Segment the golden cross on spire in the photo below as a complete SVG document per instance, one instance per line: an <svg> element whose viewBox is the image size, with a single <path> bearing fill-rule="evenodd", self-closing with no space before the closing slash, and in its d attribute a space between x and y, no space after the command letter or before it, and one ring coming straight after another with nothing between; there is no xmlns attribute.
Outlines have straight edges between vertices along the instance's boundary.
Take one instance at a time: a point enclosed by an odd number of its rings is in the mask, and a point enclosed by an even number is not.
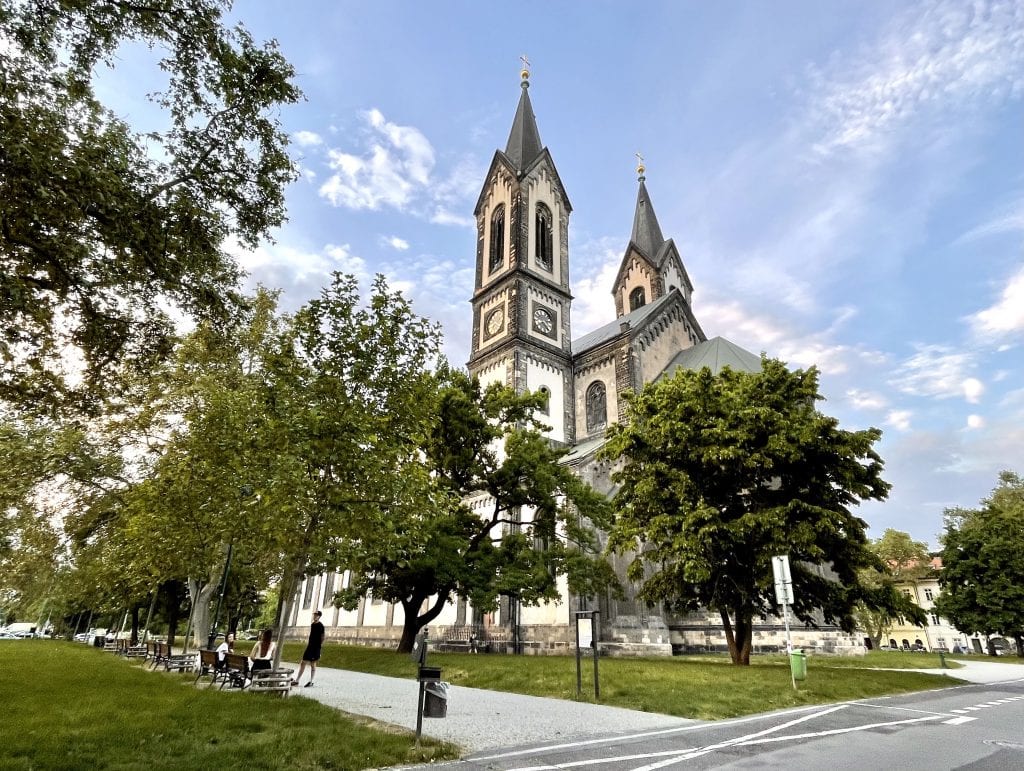
<svg viewBox="0 0 1024 771"><path fill-rule="evenodd" d="M529 79L530 73L530 64L529 60L525 54L519 57L522 63L521 77L525 81Z"/></svg>
<svg viewBox="0 0 1024 771"><path fill-rule="evenodd" d="M638 160L637 172L641 179L642 179L645 172L644 159L641 153L637 152L635 156Z"/></svg>

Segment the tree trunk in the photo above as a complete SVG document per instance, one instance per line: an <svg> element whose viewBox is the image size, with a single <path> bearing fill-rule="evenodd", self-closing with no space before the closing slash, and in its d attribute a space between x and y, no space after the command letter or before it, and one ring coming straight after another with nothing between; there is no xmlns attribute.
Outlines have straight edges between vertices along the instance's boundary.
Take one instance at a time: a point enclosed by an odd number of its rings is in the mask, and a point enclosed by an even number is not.
<svg viewBox="0 0 1024 771"><path fill-rule="evenodd" d="M727 609L719 609L720 617L721 617L731 659L733 664L745 666L749 665L752 640L752 624L750 619L744 617L743 611L735 611L736 620L734 625L730 619L730 615Z"/></svg>
<svg viewBox="0 0 1024 771"><path fill-rule="evenodd" d="M1016 642L1017 648L1017 656L1024 659L1024 633L1019 632L1013 635Z"/></svg>
<svg viewBox="0 0 1024 771"><path fill-rule="evenodd" d="M138 645L140 624L139 623L139 606L134 605L131 610L131 625L130 644L133 646Z"/></svg>
<svg viewBox="0 0 1024 771"><path fill-rule="evenodd" d="M216 589L215 582L208 580L201 585L197 579L188 578L189 593L193 600L192 625L192 638L197 648L206 647L210 630L210 601Z"/></svg>
<svg viewBox="0 0 1024 771"><path fill-rule="evenodd" d="M399 653L408 653L412 651L416 636L421 629L435 619L442 611L449 596L449 591L438 592L436 602L423 614L419 616L419 611L426 597L415 595L407 600L403 599L401 603L404 611L404 623L402 635L397 651Z"/></svg>

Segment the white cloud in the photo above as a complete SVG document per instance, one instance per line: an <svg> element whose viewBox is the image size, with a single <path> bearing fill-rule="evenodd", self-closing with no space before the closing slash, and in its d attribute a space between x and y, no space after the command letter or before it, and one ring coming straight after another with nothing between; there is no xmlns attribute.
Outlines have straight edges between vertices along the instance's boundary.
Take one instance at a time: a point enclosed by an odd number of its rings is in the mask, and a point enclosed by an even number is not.
<svg viewBox="0 0 1024 771"><path fill-rule="evenodd" d="M883 396L877 393L864 391L854 388L847 391L846 395L852 406L858 409L876 410L884 408L888 403L887 399Z"/></svg>
<svg viewBox="0 0 1024 771"><path fill-rule="evenodd" d="M985 422L982 416L975 414L971 414L967 416L966 424L968 429L977 429L985 427Z"/></svg>
<svg viewBox="0 0 1024 771"><path fill-rule="evenodd" d="M984 384L976 378L971 377L964 380L962 384L963 391L966 401L970 403L978 403L985 390Z"/></svg>
<svg viewBox="0 0 1024 771"><path fill-rule="evenodd" d="M893 131L930 106L1018 94L1024 87L1024 21L1018 1L967 4L952 0L942 3L918 6L895 18L888 35L850 64L835 56L833 66L841 69L827 82L825 73L812 70L811 77L823 84L816 94L816 117L822 133L814 148L823 157L842 149L873 149L891 143Z"/></svg>
<svg viewBox="0 0 1024 771"><path fill-rule="evenodd" d="M434 151L426 137L417 129L388 122L379 110L373 109L361 115L369 129L369 146L360 156L332 149L328 153L330 167L334 172L320 188L320 194L334 205L355 209L378 209L383 205L403 210L412 204L416 196L427 188L434 163Z"/></svg>
<svg viewBox="0 0 1024 771"><path fill-rule="evenodd" d="M472 217L453 212L443 207L437 207L430 219L431 223L445 225L452 225L461 227L472 228L476 227L476 220Z"/></svg>
<svg viewBox="0 0 1024 771"><path fill-rule="evenodd" d="M305 130L300 130L291 135L296 144L303 147L309 147L321 145L323 141L322 137L318 134L314 132Z"/></svg>
<svg viewBox="0 0 1024 771"><path fill-rule="evenodd" d="M943 398L948 398L973 393L974 386L968 391L967 381L971 379L966 373L974 366L974 360L969 353L954 351L947 347L935 345L918 346L918 352L903 362L894 373L890 383L899 390L909 395Z"/></svg>
<svg viewBox="0 0 1024 771"><path fill-rule="evenodd" d="M382 243L398 251L404 251L409 249L409 243L405 240L397 236L381 237Z"/></svg>
<svg viewBox="0 0 1024 771"><path fill-rule="evenodd" d="M885 423L890 426L899 431L908 431L911 426L910 419L913 412L906 410L891 410L886 417Z"/></svg>
<svg viewBox="0 0 1024 771"><path fill-rule="evenodd" d="M985 338L995 338L1024 329L1024 265L1009 280L1003 289L999 300L991 306L973 315L969 319L975 333Z"/></svg>

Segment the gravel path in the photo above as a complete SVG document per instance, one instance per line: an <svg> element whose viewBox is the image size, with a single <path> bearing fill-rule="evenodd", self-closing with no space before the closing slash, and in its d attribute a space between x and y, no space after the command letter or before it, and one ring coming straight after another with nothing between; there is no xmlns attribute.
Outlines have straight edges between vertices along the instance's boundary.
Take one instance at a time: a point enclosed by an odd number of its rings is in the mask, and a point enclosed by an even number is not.
<svg viewBox="0 0 1024 771"><path fill-rule="evenodd" d="M451 742L459 746L467 753L504 747L595 735L682 726L699 722L669 716L577 702L529 696L456 686L449 686L447 717L443 719L423 718L423 735ZM418 687L417 681L318 667L314 687L303 687L309 674L303 675L303 684L292 690L292 695L312 698L343 711L369 717L415 730Z"/></svg>

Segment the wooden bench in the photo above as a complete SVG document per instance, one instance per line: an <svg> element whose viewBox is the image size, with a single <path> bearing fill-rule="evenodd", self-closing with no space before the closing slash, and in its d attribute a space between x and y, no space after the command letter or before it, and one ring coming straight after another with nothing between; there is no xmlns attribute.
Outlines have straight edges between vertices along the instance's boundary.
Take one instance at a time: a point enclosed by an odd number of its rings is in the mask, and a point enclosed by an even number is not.
<svg viewBox="0 0 1024 771"><path fill-rule="evenodd" d="M209 675L211 678L209 686L214 685L223 672L223 668L215 650L200 649L199 653L198 666L198 673L193 684L197 684L202 677Z"/></svg>
<svg viewBox="0 0 1024 771"><path fill-rule="evenodd" d="M253 670L250 686L250 690L262 693L271 693L285 698L290 691L292 679L293 669L278 668L278 669Z"/></svg>
<svg viewBox="0 0 1024 771"><path fill-rule="evenodd" d="M223 664L221 690L226 685L233 687L246 688L246 683L250 676L249 663L249 659L245 654L227 653Z"/></svg>
<svg viewBox="0 0 1024 771"><path fill-rule="evenodd" d="M153 658L153 669L161 665L168 671L191 672L195 666L196 661L196 657L194 653L188 654L173 654L169 643L155 643L155 652Z"/></svg>

